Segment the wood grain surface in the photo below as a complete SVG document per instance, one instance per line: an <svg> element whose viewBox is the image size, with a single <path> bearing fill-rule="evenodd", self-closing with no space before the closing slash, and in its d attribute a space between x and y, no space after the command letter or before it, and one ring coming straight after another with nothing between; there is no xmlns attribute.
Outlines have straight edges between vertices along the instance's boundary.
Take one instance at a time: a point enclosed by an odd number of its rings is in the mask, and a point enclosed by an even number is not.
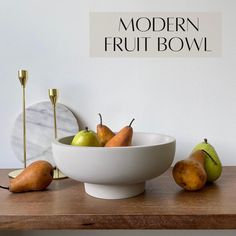
<svg viewBox="0 0 236 236"><path fill-rule="evenodd" d="M118 200L104 200L95 198L90 196L85 193L83 184L68 178L63 180L54 180L47 191L39 192L32 192L16 194L10 193L8 190L0 189L0 229L28 230L29 229L236 229L236 167L224 167L222 177L214 184L206 186L203 190L196 192L186 192L176 185L169 170L164 174L157 178L147 182L145 193L133 198ZM8 185L9 180L7 175L10 170L2 169L0 172L0 185Z"/></svg>

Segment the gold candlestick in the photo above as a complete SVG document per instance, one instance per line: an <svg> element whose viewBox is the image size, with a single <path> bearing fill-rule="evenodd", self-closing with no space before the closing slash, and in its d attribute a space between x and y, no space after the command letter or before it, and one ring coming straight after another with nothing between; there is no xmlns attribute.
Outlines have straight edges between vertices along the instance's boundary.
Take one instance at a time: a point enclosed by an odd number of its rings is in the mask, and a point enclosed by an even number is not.
<svg viewBox="0 0 236 236"><path fill-rule="evenodd" d="M24 167L25 169L27 164L26 153L26 119L25 102L25 90L26 84L28 77L28 72L25 70L19 70L18 73L18 77L22 86L23 92L23 138L24 160Z"/></svg>
<svg viewBox="0 0 236 236"><path fill-rule="evenodd" d="M26 168L27 164L26 147L26 117L25 100L25 91L26 85L28 78L28 72L25 70L19 70L18 73L18 77L20 82L22 86L23 98L23 104L22 102L23 108L23 119L22 117L23 125L23 148L24 164L24 168ZM24 170L22 169L18 170L16 170L11 172L7 175L10 175L8 176L14 178Z"/></svg>
<svg viewBox="0 0 236 236"><path fill-rule="evenodd" d="M58 97L58 90L56 89L50 89L48 90L49 94L49 97L51 101L53 107L54 123L54 136L56 140L57 137L57 128L56 113L56 105Z"/></svg>
<svg viewBox="0 0 236 236"><path fill-rule="evenodd" d="M57 136L57 127L56 110L56 106L58 98L58 89L52 88L54 89L49 89L48 91L49 97L53 107L54 124L54 137L56 140ZM54 171L54 177L52 178L56 179L60 179L65 178L67 177L62 173L60 171L56 166L56 169Z"/></svg>

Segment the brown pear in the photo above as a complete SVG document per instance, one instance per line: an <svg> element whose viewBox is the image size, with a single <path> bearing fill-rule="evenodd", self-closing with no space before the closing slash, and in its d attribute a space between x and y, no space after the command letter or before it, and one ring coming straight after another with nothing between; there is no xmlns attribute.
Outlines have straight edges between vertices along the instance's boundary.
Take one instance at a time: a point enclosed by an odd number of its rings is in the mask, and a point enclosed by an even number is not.
<svg viewBox="0 0 236 236"><path fill-rule="evenodd" d="M126 146L130 146L132 141L133 132L133 128L131 126L134 120L133 118L132 120L128 126L126 126L119 131L116 135L105 144L105 147L115 147Z"/></svg>
<svg viewBox="0 0 236 236"><path fill-rule="evenodd" d="M182 160L176 163L172 171L173 176L176 183L180 186L186 190L193 191L199 190L203 188L205 186L207 179L207 174L204 168L205 159L205 155L204 151L200 150L194 152L187 158L188 159Z"/></svg>
<svg viewBox="0 0 236 236"><path fill-rule="evenodd" d="M9 189L10 192L17 193L31 191L38 191L46 189L48 185L52 182L53 178L53 169L52 165L48 162L46 161L40 160L32 163L26 168L15 178L10 180Z"/></svg>
<svg viewBox="0 0 236 236"><path fill-rule="evenodd" d="M97 125L97 135L99 139L102 146L104 146L109 140L115 136L115 132L114 134L111 129L102 123L102 115L99 113L100 120L100 124Z"/></svg>

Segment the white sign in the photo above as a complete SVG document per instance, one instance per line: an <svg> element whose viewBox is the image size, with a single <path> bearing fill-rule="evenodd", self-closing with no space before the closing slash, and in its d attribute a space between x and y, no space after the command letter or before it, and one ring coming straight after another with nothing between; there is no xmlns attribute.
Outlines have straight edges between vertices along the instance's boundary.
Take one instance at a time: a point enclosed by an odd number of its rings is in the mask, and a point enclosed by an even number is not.
<svg viewBox="0 0 236 236"><path fill-rule="evenodd" d="M221 14L209 12L176 12L172 13L162 12L153 13L149 12L124 12L90 12L90 56L93 57L217 57L221 56Z"/></svg>

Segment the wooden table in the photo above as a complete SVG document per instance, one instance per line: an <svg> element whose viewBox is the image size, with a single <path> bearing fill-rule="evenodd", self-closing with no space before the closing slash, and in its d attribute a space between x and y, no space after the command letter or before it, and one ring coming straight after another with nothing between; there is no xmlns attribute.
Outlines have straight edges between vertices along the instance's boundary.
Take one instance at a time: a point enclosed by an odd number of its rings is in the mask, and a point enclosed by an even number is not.
<svg viewBox="0 0 236 236"><path fill-rule="evenodd" d="M185 192L178 187L173 180L170 170L161 176L148 182L146 186L146 192L134 198L119 200L104 200L94 198L86 194L82 183L70 179L56 180L49 186L48 191L15 194L8 192L8 190L0 189L0 229L12 229L16 230L29 229L236 229L236 167L224 167L222 176L215 184L205 187L202 191L196 192ZM0 185L8 185L8 180L7 173L11 170L0 170Z"/></svg>

